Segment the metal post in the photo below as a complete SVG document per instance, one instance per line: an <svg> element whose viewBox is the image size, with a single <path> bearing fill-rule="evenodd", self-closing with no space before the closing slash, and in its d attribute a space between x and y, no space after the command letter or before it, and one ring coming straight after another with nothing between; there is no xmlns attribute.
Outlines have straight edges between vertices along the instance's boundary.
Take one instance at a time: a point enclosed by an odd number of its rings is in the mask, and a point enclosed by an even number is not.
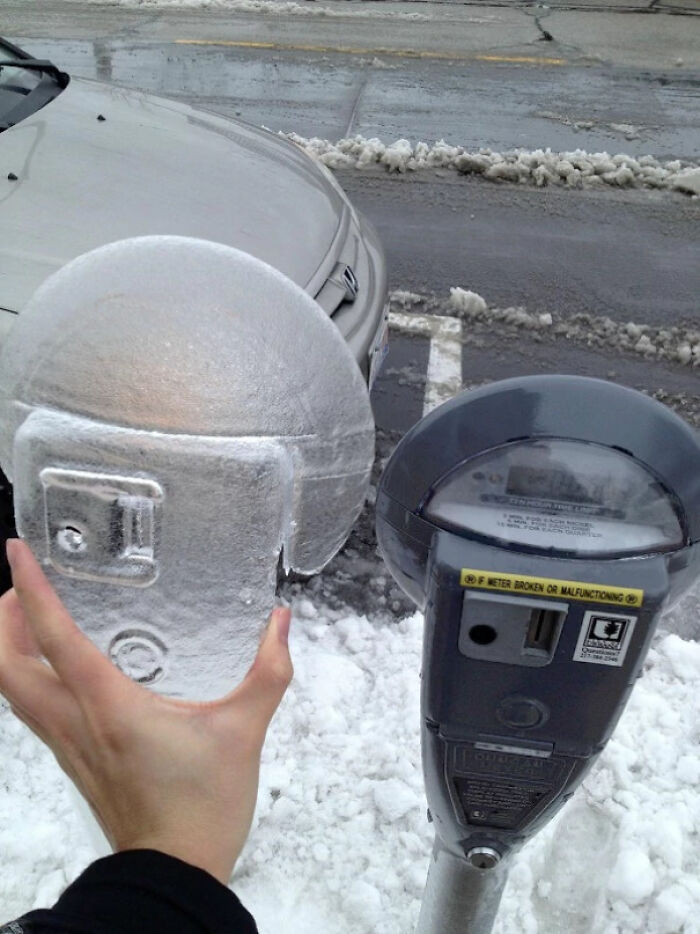
<svg viewBox="0 0 700 934"><path fill-rule="evenodd" d="M472 850L465 857L459 858L445 848L440 839L436 837L428 873L416 934L487 934L491 931L507 879L509 866L509 856L502 858L495 851L485 847Z"/></svg>

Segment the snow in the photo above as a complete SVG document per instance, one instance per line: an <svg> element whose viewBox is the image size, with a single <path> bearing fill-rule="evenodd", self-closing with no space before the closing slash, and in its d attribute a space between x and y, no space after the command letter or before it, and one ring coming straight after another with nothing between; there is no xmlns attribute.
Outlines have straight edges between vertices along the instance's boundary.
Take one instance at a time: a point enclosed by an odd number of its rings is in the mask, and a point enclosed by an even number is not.
<svg viewBox="0 0 700 934"><path fill-rule="evenodd" d="M478 175L490 181L532 185L540 187L551 185L582 189L614 187L672 190L694 195L700 194L700 167L675 160L663 162L650 155L635 157L626 154L590 153L580 149L569 152L558 152L547 149L526 150L521 148L500 152L485 148L472 152L441 140L431 144L400 139L390 143L359 135L334 142L318 138L305 138L294 133L282 134L329 168L347 168L364 169L377 165L391 172L403 173L432 169L449 169L465 175Z"/></svg>
<svg viewBox="0 0 700 934"><path fill-rule="evenodd" d="M423 617L418 613L399 620L387 614L369 618L331 609L302 591L293 602L292 652L296 677L273 723L264 752L255 825L230 885L256 917L261 934L273 934L284 917L285 934L305 934L317 928L332 934L406 934L415 927L432 841L432 826L426 821L419 745L419 679ZM568 806L515 857L494 934L584 934L697 934L700 930L700 801L696 785L700 771L700 644L660 631L624 715L601 758ZM55 760L3 704L0 708L0 748L4 765L0 796L0 847L3 857L0 891L3 921L50 902L93 859L94 851ZM697 591L679 609L697 606Z"/></svg>
<svg viewBox="0 0 700 934"><path fill-rule="evenodd" d="M691 168L681 173L672 175L669 180L671 186L679 190L696 195L700 195L700 168Z"/></svg>
<svg viewBox="0 0 700 934"><path fill-rule="evenodd" d="M641 127L627 123L610 123L610 128L624 135L629 140L638 139L640 134Z"/></svg>
<svg viewBox="0 0 700 934"><path fill-rule="evenodd" d="M634 906L641 904L653 893L655 885L655 873L651 862L646 853L637 847L626 847L621 850L611 874L610 895L620 898L629 905Z"/></svg>
<svg viewBox="0 0 700 934"><path fill-rule="evenodd" d="M478 315L486 312L488 307L486 302L482 296L472 291L463 289L459 287L455 287L450 289L451 300L456 310L466 316Z"/></svg>
<svg viewBox="0 0 700 934"><path fill-rule="evenodd" d="M443 298L433 295L397 290L389 294L392 310L413 315L418 312L459 317L466 321L479 321L496 325L502 333L504 326L550 334L554 337L580 342L590 346L604 347L637 354L649 359L664 359L695 368L700 367L700 326L639 324L635 322L619 322L607 316L592 313L530 312L522 306L497 307L489 305L484 296L459 286L449 288L449 297Z"/></svg>
<svg viewBox="0 0 700 934"><path fill-rule="evenodd" d="M428 21L431 17L421 13L398 10L358 10L318 6L316 2L299 3L294 0L85 0L85 2L98 6L117 6L129 8L186 9L211 9L247 13L264 13L303 16L309 15L332 18L342 18L385 19L390 16L394 19L400 19L414 21ZM386 67L380 62L376 67Z"/></svg>

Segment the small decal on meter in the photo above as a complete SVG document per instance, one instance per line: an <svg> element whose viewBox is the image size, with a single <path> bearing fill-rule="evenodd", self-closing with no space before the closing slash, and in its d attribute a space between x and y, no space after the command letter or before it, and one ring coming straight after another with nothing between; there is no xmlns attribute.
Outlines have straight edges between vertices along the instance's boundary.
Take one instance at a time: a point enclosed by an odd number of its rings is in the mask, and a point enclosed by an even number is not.
<svg viewBox="0 0 700 934"><path fill-rule="evenodd" d="M462 568L460 578L460 583L462 587L522 594L533 594L587 602L614 604L626 607L641 607L645 591L639 589L537 577L507 573Z"/></svg>
<svg viewBox="0 0 700 934"><path fill-rule="evenodd" d="M594 610L585 612L573 659L575 661L619 667L623 664L636 622L637 617L617 614L611 614Z"/></svg>

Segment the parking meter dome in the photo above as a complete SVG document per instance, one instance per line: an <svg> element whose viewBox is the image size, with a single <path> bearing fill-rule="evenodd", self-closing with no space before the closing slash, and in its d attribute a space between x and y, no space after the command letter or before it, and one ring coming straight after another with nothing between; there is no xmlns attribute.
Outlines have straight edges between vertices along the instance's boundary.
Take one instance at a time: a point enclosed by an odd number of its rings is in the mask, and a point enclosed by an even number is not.
<svg viewBox="0 0 700 934"><path fill-rule="evenodd" d="M377 538L386 563L407 594L422 608L426 599L430 553L437 529L514 553L587 561L634 562L646 554L663 553L672 569L669 603L677 599L697 577L700 560L700 447L697 433L666 406L635 390L606 381L584 377L548 374L511 378L460 393L422 419L401 440L382 475L377 494Z"/></svg>
<svg viewBox="0 0 700 934"><path fill-rule="evenodd" d="M194 693L214 696L244 672L258 640L251 623L239 626L235 615L256 616L258 627L271 608L277 562L281 551L286 565L304 574L319 571L343 543L362 505L373 459L374 431L366 384L337 327L305 292L272 267L247 254L222 245L180 237L145 237L113 243L76 259L46 281L31 300L5 342L0 359L0 465L13 483L18 529L44 563L62 597L106 652L148 670L140 680L165 681L178 652L182 663L174 693L187 693L185 668L195 680ZM129 619L139 638L123 636ZM216 641L226 628L228 651Z"/></svg>

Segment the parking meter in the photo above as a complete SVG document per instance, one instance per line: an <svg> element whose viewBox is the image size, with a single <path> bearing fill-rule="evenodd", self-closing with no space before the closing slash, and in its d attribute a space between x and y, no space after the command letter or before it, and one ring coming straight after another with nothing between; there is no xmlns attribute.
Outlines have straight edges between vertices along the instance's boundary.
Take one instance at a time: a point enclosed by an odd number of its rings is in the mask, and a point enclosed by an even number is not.
<svg viewBox="0 0 700 934"><path fill-rule="evenodd" d="M48 279L27 306L4 343L0 360L0 465L12 482L18 532L31 546L68 609L101 650L135 680L169 696L206 700L222 696L240 681L254 658L262 628L273 605L279 563L307 575L321 569L342 544L364 502L374 451L374 429L366 383L340 332L313 299L278 271L247 254L222 245L179 237L146 237L108 245L76 259Z"/></svg>
<svg viewBox="0 0 700 934"><path fill-rule="evenodd" d="M436 833L436 845L421 914L420 932L482 930L490 928L505 880L502 858L515 851L552 816L572 794L609 739L641 669L660 614L691 585L700 572L700 444L694 432L670 410L638 392L599 380L564 376L514 378L459 395L420 421L400 442L382 475L377 498L377 535L383 557L397 582L426 614L422 676L422 749L427 798Z"/></svg>

